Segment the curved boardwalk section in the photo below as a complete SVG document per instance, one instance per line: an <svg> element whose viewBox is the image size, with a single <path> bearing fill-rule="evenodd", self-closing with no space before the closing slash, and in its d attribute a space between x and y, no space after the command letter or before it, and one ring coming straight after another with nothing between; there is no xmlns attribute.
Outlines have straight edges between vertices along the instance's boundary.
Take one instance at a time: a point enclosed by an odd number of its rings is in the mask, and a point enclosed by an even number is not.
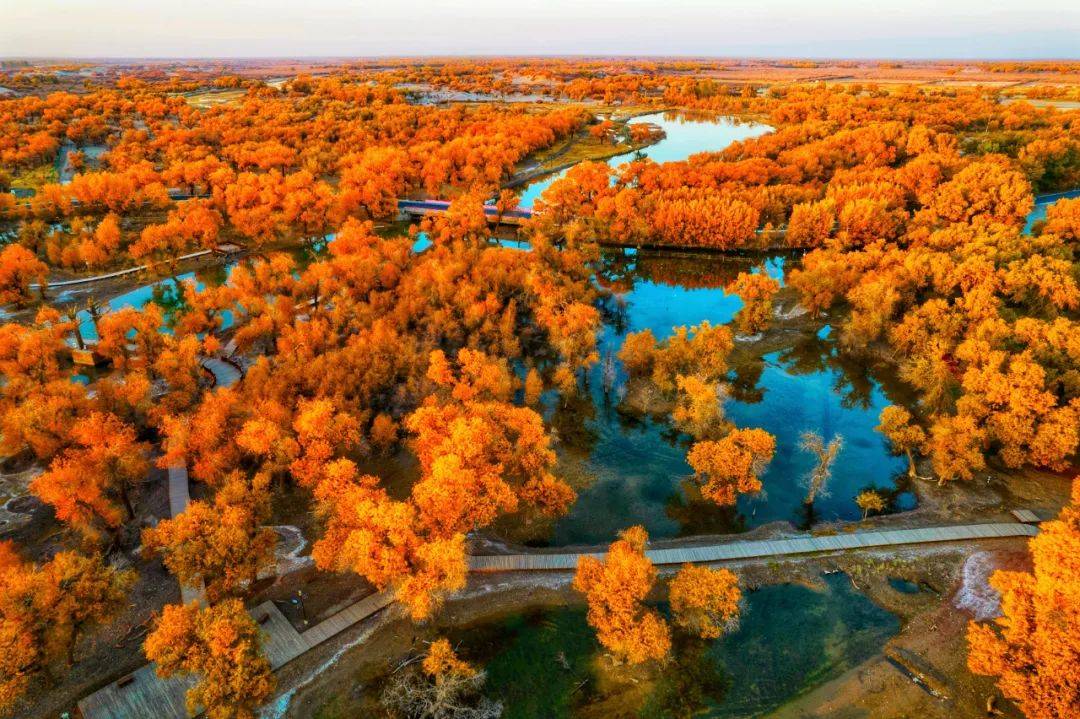
<svg viewBox="0 0 1080 719"><path fill-rule="evenodd" d="M234 384L240 380L242 376L240 369L235 365L222 359L215 357L208 357L202 361L202 366L213 375L215 380L215 386L222 387L227 387Z"/></svg>
<svg viewBox="0 0 1080 719"><path fill-rule="evenodd" d="M816 553L969 540L1036 536L1039 528L1026 524L996 523L863 532L825 536L807 536L776 540L736 541L722 544L648 550L647 555L655 564L666 565L694 562L704 563L770 557L796 556ZM148 665L84 698L78 705L85 719L134 719L144 717L163 719L181 719L186 716L184 694L194 681L189 678L160 679ZM381 592L366 597L302 632L298 632L270 600L250 610L264 632L264 649L272 668L276 669L388 606L393 600L392 592ZM470 570L477 572L543 571L572 571L582 556L604 557L602 553L578 554L491 555L469 557ZM170 468L170 502L173 498L174 468ZM187 473L183 471L183 497L187 497Z"/></svg>

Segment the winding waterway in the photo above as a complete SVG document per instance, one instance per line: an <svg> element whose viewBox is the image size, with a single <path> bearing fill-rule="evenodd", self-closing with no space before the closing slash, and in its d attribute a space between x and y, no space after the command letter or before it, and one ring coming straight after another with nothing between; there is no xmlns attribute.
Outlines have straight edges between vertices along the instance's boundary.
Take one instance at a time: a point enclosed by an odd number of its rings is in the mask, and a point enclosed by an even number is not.
<svg viewBox="0 0 1080 719"><path fill-rule="evenodd" d="M620 404L620 393L627 378L616 360L616 385L605 393L602 364L592 369L586 398L565 403L548 396L545 415L559 436L560 470L576 488L580 497L567 515L552 523L533 523L525 527L512 518L494 529L505 538L541 546L608 542L625 526L642 523L654 537L737 531L780 519L804 526L812 521L859 518L854 496L872 486L889 496L892 511L912 508L913 498L902 486L903 461L890 455L875 426L882 407L905 400L903 391L884 368L869 367L840 351L827 324L798 332L781 348L735 364L731 392L724 406L729 419L742 427L761 427L777 437L777 452L763 477L764 493L740 498L735 508L718 508L701 499L687 481L691 471L684 458L691 439L674 431L666 419L636 416ZM781 280L795 260L779 256L765 258L756 269L750 259L684 253L606 250L599 281L613 290L600 342L603 353L615 355L627 333L648 328L661 340L679 326L728 323L742 303L723 289L739 271L765 271ZM681 160L697 152L722 150L733 142L769 132L768 126L725 118L688 118L657 112L634 120L657 123L667 136L641 153L659 162ZM805 478L814 459L799 448L801 434L810 431L829 439L842 435L844 444L825 495L816 499L811 517L803 503ZM171 314L183 306L174 280L168 279L137 288L109 300L110 309L158 302ZM180 275L201 285L227 281L231 265ZM522 203L529 206L559 175L544 178L523 189ZM1037 204L1031 221L1045 215L1045 206L1057 196ZM95 336L88 317L83 318L84 337ZM614 167L630 159L624 155L608 161Z"/></svg>

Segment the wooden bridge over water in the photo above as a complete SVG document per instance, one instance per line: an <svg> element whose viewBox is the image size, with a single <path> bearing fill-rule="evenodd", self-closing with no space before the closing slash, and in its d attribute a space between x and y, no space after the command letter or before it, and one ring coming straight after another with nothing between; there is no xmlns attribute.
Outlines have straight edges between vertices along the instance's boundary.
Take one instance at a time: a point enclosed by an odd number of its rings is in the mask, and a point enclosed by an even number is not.
<svg viewBox="0 0 1080 719"><path fill-rule="evenodd" d="M443 200L411 200L403 199L398 201L397 205L399 217L403 219L415 218L446 213L451 203ZM520 206L508 209L500 213L496 205L484 204L484 212L489 222L493 224L520 225L532 218L534 213L532 209Z"/></svg>
<svg viewBox="0 0 1080 719"><path fill-rule="evenodd" d="M657 565L676 565L688 562L706 564L765 558L778 558L874 549L1015 537L1033 537L1039 532L1035 524L1003 522L843 533L831 535L807 535L771 540L734 540L721 543L679 546L647 550L646 555ZM184 693L194 682L190 677L158 678L150 664L91 694L78 703L84 719L139 719L146 716L164 719L183 719L186 715ZM393 602L392 592L371 594L303 632L298 632L270 600L250 610L264 632L264 649L272 668L276 670L302 654L381 611ZM507 572L568 572L574 570L582 556L603 558L603 553L546 553L469 556L469 571L480 573Z"/></svg>

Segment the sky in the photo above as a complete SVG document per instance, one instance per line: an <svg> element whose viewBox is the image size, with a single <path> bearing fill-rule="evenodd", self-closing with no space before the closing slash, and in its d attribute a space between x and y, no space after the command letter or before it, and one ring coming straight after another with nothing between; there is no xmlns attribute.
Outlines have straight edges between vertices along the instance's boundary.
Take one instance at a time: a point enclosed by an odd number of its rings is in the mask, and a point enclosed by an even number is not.
<svg viewBox="0 0 1080 719"><path fill-rule="evenodd" d="M341 57L441 55L610 55L892 58L1080 58L1080 0L715 0L149 0L1 0L0 57Z"/></svg>

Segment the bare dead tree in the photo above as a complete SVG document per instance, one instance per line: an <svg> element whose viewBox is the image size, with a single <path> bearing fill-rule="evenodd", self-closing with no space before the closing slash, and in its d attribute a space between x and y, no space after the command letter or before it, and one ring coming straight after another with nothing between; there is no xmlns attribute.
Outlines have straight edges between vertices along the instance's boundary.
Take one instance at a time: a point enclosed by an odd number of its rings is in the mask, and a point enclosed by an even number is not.
<svg viewBox="0 0 1080 719"><path fill-rule="evenodd" d="M805 479L808 490L804 503L810 505L819 496L827 496L826 485L832 474L832 466L843 445L843 439L841 435L836 435L826 444L821 436L815 432L806 432L801 435L800 448L816 456L817 463Z"/></svg>
<svg viewBox="0 0 1080 719"><path fill-rule="evenodd" d="M386 687L381 698L383 705L407 719L499 719L503 711L502 703L483 696L481 692L487 674L482 671L467 674L449 673L436 678L427 675L414 666L406 671L395 674Z"/></svg>

